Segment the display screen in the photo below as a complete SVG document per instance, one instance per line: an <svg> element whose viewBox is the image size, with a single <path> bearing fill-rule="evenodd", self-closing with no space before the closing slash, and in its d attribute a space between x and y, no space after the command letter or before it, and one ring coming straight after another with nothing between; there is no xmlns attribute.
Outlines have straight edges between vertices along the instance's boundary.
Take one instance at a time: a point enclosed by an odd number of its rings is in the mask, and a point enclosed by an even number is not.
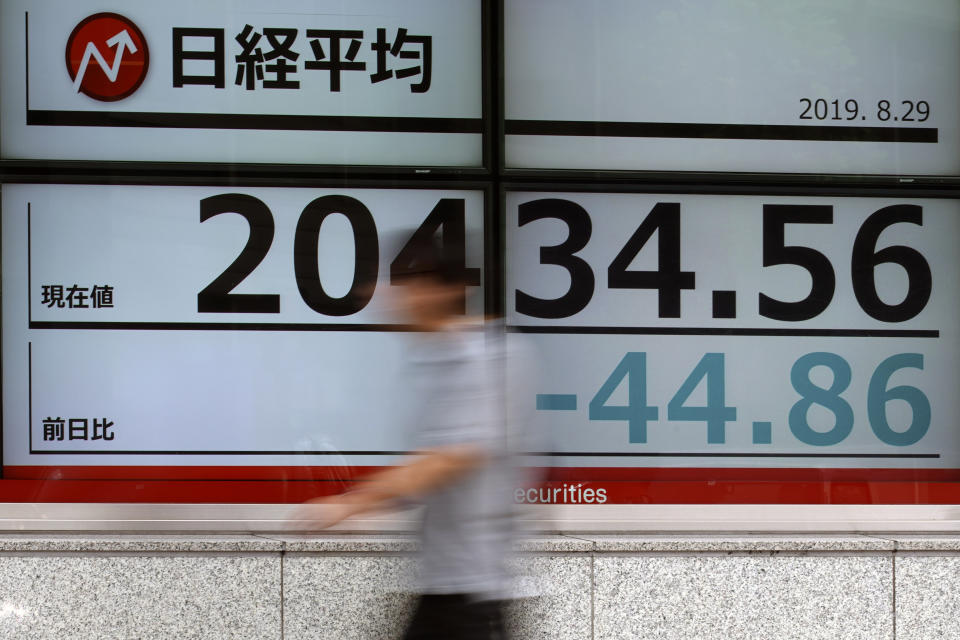
<svg viewBox="0 0 960 640"><path fill-rule="evenodd" d="M267 3L244 0L124 2L119 10L86 0L9 0L0 5L2 43L2 158L9 160L30 159L392 165L475 167L482 165L482 6L479 0L459 2L366 0L348 5L328 0L286 0Z"/></svg>
<svg viewBox="0 0 960 640"><path fill-rule="evenodd" d="M502 365L508 425L523 436L524 464L536 468L514 499L525 504L732 503L960 504L960 400L954 388L960 369L960 191L960 4L957 0L760 2L741 0L425 0L133 1L110 7L86 0L0 1L0 181L2 185L2 433L0 502L295 502L343 490L369 473L407 460L416 401L403 365L418 332L395 312L402 271L427 241L440 243L466 274L464 310L493 332L506 327Z"/></svg>
<svg viewBox="0 0 960 640"><path fill-rule="evenodd" d="M960 171L960 126L955 116L960 106L960 5L954 0L837 2L830 0L758 3L739 0L677 2L672 0L583 2L579 0L504 0L505 166L516 169L560 169L923 175L957 175Z"/></svg>
<svg viewBox="0 0 960 640"><path fill-rule="evenodd" d="M960 474L960 432L957 428L958 312L960 205L956 200L845 197L668 195L508 191L506 198L506 296L508 324L518 340L536 347L543 366L531 402L549 425L554 466L592 471L579 477L648 480L652 477L706 480L727 477L739 469L747 478L942 478Z"/></svg>
<svg viewBox="0 0 960 640"><path fill-rule="evenodd" d="M411 189L239 189L187 187L16 185L3 188L3 460L7 479L40 467L88 467L111 466L147 467L208 466L210 479L218 479L216 467L359 467L389 464L410 447L406 431L409 395L398 381L410 330L391 311L391 271L403 267L404 248L432 234L441 234L445 248L461 256L474 284L467 287L467 311L482 316L484 200L483 191Z"/></svg>

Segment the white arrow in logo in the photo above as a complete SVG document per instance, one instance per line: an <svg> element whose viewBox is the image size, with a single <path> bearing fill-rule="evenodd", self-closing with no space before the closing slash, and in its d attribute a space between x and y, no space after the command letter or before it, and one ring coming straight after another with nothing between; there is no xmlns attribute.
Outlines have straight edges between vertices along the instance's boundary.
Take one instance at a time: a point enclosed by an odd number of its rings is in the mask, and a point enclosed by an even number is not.
<svg viewBox="0 0 960 640"><path fill-rule="evenodd" d="M106 41L108 47L118 46L112 65L108 65L105 59L93 42L88 42L74 82L74 89L79 93L91 56L95 59L111 82L116 82L125 48L134 54L138 51L126 28Z"/></svg>

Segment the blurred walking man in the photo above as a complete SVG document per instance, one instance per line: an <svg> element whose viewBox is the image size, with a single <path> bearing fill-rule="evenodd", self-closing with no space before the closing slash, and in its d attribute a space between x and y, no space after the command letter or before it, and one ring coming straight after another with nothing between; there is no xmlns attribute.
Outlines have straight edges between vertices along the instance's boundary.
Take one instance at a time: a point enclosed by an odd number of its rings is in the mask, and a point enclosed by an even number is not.
<svg viewBox="0 0 960 640"><path fill-rule="evenodd" d="M336 497L316 500L301 516L327 527L351 516L413 499L425 506L421 531L420 585L422 593L405 636L408 640L454 639L489 640L506 638L500 604L507 586L506 560L513 540L512 493L515 477L504 420L503 372L505 351L502 336L493 334L477 319L465 319L463 266L446 262L440 249L425 244L399 282L395 273L391 292L398 297L396 307L419 332L414 334L409 367L419 392L420 411L414 426L416 455L406 464L369 476L354 490Z"/></svg>

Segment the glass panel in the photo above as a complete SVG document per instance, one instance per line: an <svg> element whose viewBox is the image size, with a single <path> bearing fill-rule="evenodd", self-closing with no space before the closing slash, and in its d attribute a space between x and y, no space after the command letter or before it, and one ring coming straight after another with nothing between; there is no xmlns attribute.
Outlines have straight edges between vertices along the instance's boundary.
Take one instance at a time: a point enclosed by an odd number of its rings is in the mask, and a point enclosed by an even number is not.
<svg viewBox="0 0 960 640"><path fill-rule="evenodd" d="M392 313L391 274L403 265L403 252L419 229L443 237L443 249L460 258L478 286L468 286L467 312L483 317L484 192L450 189L327 189L41 185L6 185L3 190L3 460L6 479L138 480L140 485L47 484L39 494L24 493L22 485L0 483L0 500L78 500L285 501L331 492L365 471L394 462L410 447L403 425L412 422L409 392L399 383L404 347L413 331ZM205 484L145 480L214 480Z"/></svg>
<svg viewBox="0 0 960 640"><path fill-rule="evenodd" d="M950 175L960 174L960 126L954 116L960 106L960 7L956 0L839 2L824 0L757 2L753 0L685 1L665 0L584 2L580 0L505 0L504 28L506 165L511 168L859 174Z"/></svg>
<svg viewBox="0 0 960 640"><path fill-rule="evenodd" d="M512 191L506 196L506 310L512 339L536 350L542 362L540 377L519 376L507 387L538 414L551 437L545 462L554 467L552 493L517 496L539 502L894 502L957 501L955 483L927 490L922 483L960 480L960 439L955 422L959 409L954 383L960 349L957 242L960 238L960 202L944 199L787 196L727 196Z"/></svg>
<svg viewBox="0 0 960 640"><path fill-rule="evenodd" d="M341 2L296 0L266 4L249 0L142 2L124 4L123 14L102 13L99 2L13 0L2 4L2 158L9 160L106 160L476 167L482 165L482 3L411 0L399 11L392 0L370 0L358 11Z"/></svg>

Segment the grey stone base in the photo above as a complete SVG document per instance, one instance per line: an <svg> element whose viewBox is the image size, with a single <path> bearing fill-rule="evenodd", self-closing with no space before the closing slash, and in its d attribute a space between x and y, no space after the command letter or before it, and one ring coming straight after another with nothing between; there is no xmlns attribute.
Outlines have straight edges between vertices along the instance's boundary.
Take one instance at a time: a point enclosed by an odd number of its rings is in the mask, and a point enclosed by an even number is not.
<svg viewBox="0 0 960 640"><path fill-rule="evenodd" d="M798 535L794 536L568 535L526 540L514 562L520 597L509 606L510 627L516 639L711 639L756 638L921 640L960 637L960 536ZM63 639L366 639L398 637L412 606L412 538L362 535L292 536L40 535L0 534L0 638Z"/></svg>

